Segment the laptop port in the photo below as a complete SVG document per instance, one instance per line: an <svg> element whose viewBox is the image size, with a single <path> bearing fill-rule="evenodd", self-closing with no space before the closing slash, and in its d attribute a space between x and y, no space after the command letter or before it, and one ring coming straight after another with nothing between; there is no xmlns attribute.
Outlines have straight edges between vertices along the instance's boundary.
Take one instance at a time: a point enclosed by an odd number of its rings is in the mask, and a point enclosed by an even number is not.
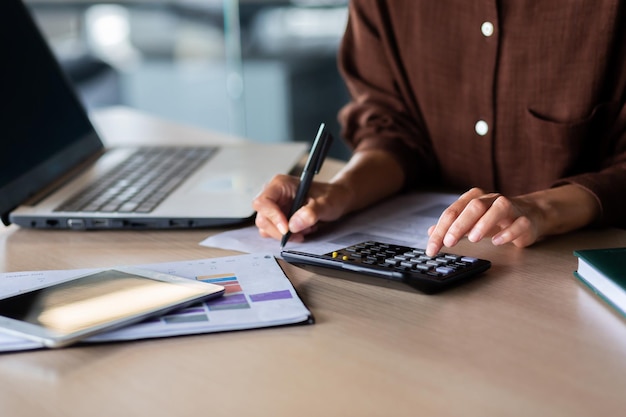
<svg viewBox="0 0 626 417"><path fill-rule="evenodd" d="M96 219L92 220L92 226L96 228L106 228L110 226L110 223L108 219Z"/></svg>
<svg viewBox="0 0 626 417"><path fill-rule="evenodd" d="M54 220L50 219L51 220L46 220L45 224L46 224L47 227L54 228L59 226L59 222L58 220Z"/></svg>
<svg viewBox="0 0 626 417"><path fill-rule="evenodd" d="M84 229L85 227L85 223L83 219L68 219L67 222L67 227L71 229Z"/></svg>
<svg viewBox="0 0 626 417"><path fill-rule="evenodd" d="M193 221L191 220L177 219L179 220L170 220L169 222L169 226L175 228L188 228L193 226Z"/></svg>

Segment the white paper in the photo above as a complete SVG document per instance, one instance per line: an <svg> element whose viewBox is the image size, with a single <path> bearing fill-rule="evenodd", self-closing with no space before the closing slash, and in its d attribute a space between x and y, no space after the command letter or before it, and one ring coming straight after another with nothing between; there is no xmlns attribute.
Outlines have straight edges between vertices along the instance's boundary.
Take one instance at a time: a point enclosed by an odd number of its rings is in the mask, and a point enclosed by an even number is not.
<svg viewBox="0 0 626 417"><path fill-rule="evenodd" d="M225 286L226 292L224 296L174 312L158 318L94 336L85 341L92 342L129 340L247 329L306 322L312 315L298 296L290 282L272 255L267 253L253 254L189 261L140 265L134 267L172 274L191 279L197 279ZM46 285L86 273L91 270L66 270L64 271L37 271L0 274L0 298L36 287ZM8 351L41 348L42 344L0 333L0 351Z"/></svg>
<svg viewBox="0 0 626 417"><path fill-rule="evenodd" d="M285 248L318 254L322 254L366 240L376 240L408 246L422 248L426 246L428 239L427 231L430 226L435 224L443 210L458 199L459 195L436 193L413 193L399 196L342 220L326 226L323 232L308 236L303 243L288 243ZM277 240L260 236L256 227L252 226L211 236L199 243L204 246L216 247L246 252L269 252L280 258L280 245Z"/></svg>

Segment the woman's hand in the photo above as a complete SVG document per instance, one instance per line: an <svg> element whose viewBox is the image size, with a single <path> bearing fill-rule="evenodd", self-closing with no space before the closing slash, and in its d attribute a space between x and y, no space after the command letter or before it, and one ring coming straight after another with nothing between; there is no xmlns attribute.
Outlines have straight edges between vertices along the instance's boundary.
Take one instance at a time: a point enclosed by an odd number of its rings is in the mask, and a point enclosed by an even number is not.
<svg viewBox="0 0 626 417"><path fill-rule="evenodd" d="M303 236L316 230L317 223L321 221L331 221L336 220L344 214L349 200L350 191L340 185L327 183L313 182L309 191L307 200L303 206L293 214L289 220L286 216L290 211L300 180L296 177L281 174L274 177L264 188L253 202L253 206L257 213L255 222L261 236L279 239L289 230L292 234L290 239L295 242L302 241Z"/></svg>
<svg viewBox="0 0 626 417"><path fill-rule="evenodd" d="M437 224L429 228L429 240L426 251L428 255L433 256L444 246L451 247L457 244L459 240L465 236L472 242L477 242L488 236L494 245L512 243L518 247L526 247L546 236L563 233L586 226L595 220L600 212L600 208L594 196L586 190L576 185L565 185L559 187L510 198L497 193L485 193L482 189L474 188L465 193L442 213Z"/></svg>
<svg viewBox="0 0 626 417"><path fill-rule="evenodd" d="M307 201L290 219L286 217L290 210L299 184L299 178L286 175L276 175L253 201L253 207L257 211L256 224L261 236L279 239L289 230L292 234L290 240L295 241L302 241L305 235L315 230L319 221L334 221L350 212L367 207L376 202L397 192L401 189L404 180L403 171L393 156L383 151L372 150L354 153L350 160L328 183L312 182Z"/></svg>

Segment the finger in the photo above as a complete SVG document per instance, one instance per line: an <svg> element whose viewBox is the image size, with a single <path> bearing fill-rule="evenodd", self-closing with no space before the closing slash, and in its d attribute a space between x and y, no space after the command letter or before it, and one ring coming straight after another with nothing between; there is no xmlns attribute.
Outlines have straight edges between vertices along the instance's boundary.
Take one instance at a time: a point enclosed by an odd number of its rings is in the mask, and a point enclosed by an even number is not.
<svg viewBox="0 0 626 417"><path fill-rule="evenodd" d="M270 221L265 216L261 216L257 214L257 216L255 219L255 224L259 230L259 234L263 237L270 237L276 239L280 239L284 233L280 232L278 228Z"/></svg>
<svg viewBox="0 0 626 417"><path fill-rule="evenodd" d="M281 234L287 233L288 229L288 221L282 209L273 201L264 197L261 197L254 200L253 207L257 211L256 223L258 227L266 229L276 229Z"/></svg>
<svg viewBox="0 0 626 417"><path fill-rule="evenodd" d="M479 219L476 219L474 225L468 233L468 240L472 242L477 242L481 240L486 236L492 235L494 231L508 227L514 220L516 216L514 207L511 201L507 198L498 194L494 200L489 203L489 199L483 199L483 202L489 204L489 207L477 207L478 211L486 209Z"/></svg>
<svg viewBox="0 0 626 417"><path fill-rule="evenodd" d="M443 244L448 247L451 247L457 244L459 240L470 233L475 228L477 224L489 210L491 205L491 198L482 198L471 200L454 222L450 226L443 239Z"/></svg>
<svg viewBox="0 0 626 417"><path fill-rule="evenodd" d="M444 239L452 225L460 215L470 201L475 198L483 194L483 191L477 188L473 188L459 197L459 199L446 208L440 217L436 225L429 228L429 239L426 250L427 256L433 256L440 251L444 243Z"/></svg>
<svg viewBox="0 0 626 417"><path fill-rule="evenodd" d="M520 216L513 221L509 226L493 236L492 241L494 245L501 245L512 242L518 247L525 247L534 243L537 239L537 233L535 232L534 225L528 217L524 216Z"/></svg>
<svg viewBox="0 0 626 417"><path fill-rule="evenodd" d="M253 207L257 213L257 219L261 219L261 224L268 228L268 232L273 235L270 229L273 229L266 222L270 223L282 234L287 233L288 229L287 219L285 213L289 208L293 199L293 190L295 186L295 179L289 176L283 175L276 175L263 189L256 198L252 202Z"/></svg>
<svg viewBox="0 0 626 417"><path fill-rule="evenodd" d="M466 197L470 198L463 209L459 212L459 208L455 209L454 216L448 218L449 225L445 228L439 229L440 237L440 244L449 247L454 247L464 236L468 235L480 220L489 210L493 202L498 196L497 194L488 194L472 198L477 193L466 193ZM433 234L438 233L439 224ZM452 205L448 210L453 209ZM430 254L428 250L426 254Z"/></svg>
<svg viewBox="0 0 626 417"><path fill-rule="evenodd" d="M294 213L294 214L289 220L289 230L293 233L300 233L312 228L319 222L319 214L317 210L319 207L313 199L309 199L307 203Z"/></svg>

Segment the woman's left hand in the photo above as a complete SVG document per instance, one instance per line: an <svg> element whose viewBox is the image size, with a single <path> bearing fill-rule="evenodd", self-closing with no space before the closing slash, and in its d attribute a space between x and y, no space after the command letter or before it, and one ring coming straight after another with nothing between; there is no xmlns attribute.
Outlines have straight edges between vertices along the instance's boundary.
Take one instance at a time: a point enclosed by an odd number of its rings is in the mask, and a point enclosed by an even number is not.
<svg viewBox="0 0 626 417"><path fill-rule="evenodd" d="M451 247L457 244L459 240L465 236L472 242L477 242L486 237L490 237L495 245L513 242L516 246L523 247L530 245L536 241L539 236L541 217L540 212L537 208L520 198L509 198L497 193L486 193L478 188L473 188L464 194L444 211L436 224L429 229L428 233L430 237L427 247L427 255L434 256L444 246Z"/></svg>
<svg viewBox="0 0 626 417"><path fill-rule="evenodd" d="M442 213L436 225L430 227L428 231L429 237L426 251L428 255L433 256L444 246L451 247L457 244L459 240L466 236L470 242L477 242L489 236L494 245L512 243L518 247L527 247L545 236L567 232L587 225L599 216L600 209L594 196L586 190L573 184L558 187L516 197L509 197L496 193L486 193L478 188L474 188L465 193Z"/></svg>

